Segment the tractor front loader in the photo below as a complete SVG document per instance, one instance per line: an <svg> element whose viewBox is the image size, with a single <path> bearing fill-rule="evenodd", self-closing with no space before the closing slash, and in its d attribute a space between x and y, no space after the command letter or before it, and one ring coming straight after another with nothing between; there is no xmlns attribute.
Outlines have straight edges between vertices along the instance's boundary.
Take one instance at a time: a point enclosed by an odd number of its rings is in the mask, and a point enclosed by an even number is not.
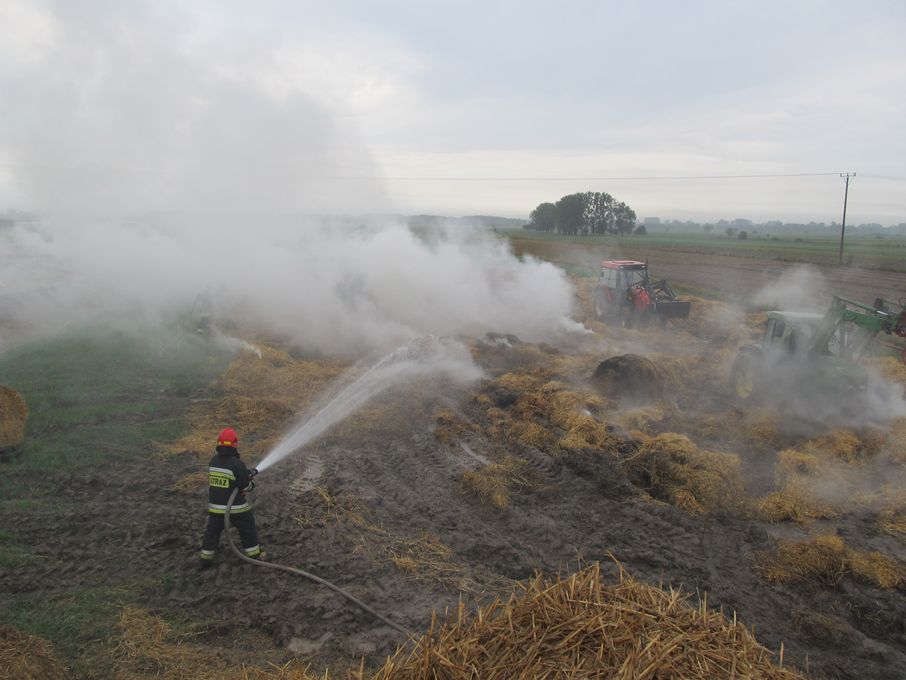
<svg viewBox="0 0 906 680"><path fill-rule="evenodd" d="M676 295L665 280L650 282L647 263L629 260L610 260L601 262L600 274L594 290L593 299L595 318L605 322L618 322L627 327L634 325L643 325L653 318L665 322L670 319L684 319L688 317L691 306L690 302L677 300Z"/></svg>
<svg viewBox="0 0 906 680"><path fill-rule="evenodd" d="M871 306L835 296L826 314L768 311L761 343L743 346L732 368L731 384L738 399L747 402L761 397L779 401L794 397L805 405L837 403L843 408L867 389L869 373L859 364L879 334L906 338L906 306L879 299Z"/></svg>

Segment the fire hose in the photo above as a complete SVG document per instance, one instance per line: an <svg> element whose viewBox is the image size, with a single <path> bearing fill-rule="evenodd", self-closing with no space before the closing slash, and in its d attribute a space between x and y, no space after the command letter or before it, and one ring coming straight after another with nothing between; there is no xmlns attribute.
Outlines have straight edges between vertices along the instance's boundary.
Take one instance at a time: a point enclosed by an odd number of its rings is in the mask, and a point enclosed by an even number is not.
<svg viewBox="0 0 906 680"><path fill-rule="evenodd" d="M414 637L412 633L379 613L351 594L332 583L312 573L296 568L252 558L244 554L237 548L230 530L230 515L231 509L238 492L238 487L232 493L227 503L225 513L225 525L228 542L231 549L240 559L255 565L284 571L296 574L316 583L324 586L337 593L387 625L410 638Z"/></svg>

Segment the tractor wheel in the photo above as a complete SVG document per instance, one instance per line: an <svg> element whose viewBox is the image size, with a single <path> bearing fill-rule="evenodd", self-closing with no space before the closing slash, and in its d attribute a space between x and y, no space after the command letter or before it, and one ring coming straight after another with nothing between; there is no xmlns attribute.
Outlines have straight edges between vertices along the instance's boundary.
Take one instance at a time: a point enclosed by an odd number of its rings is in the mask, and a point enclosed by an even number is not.
<svg viewBox="0 0 906 680"><path fill-rule="evenodd" d="M752 348L743 348L736 360L731 371L731 385L738 400L745 402L751 402L757 397L759 382L760 352Z"/></svg>

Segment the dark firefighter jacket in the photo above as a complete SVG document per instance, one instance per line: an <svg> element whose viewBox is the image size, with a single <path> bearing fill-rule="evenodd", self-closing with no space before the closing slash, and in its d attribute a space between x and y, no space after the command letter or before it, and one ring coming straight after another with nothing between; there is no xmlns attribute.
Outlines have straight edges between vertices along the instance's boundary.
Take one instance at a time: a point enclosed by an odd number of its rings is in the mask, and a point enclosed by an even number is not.
<svg viewBox="0 0 906 680"><path fill-rule="evenodd" d="M245 512L251 509L243 491L249 486L250 480L249 473L245 465L240 459L236 447L218 446L216 455L212 459L209 465L209 513L224 514L230 496L233 490L238 487L240 491L237 496L231 509L231 514Z"/></svg>

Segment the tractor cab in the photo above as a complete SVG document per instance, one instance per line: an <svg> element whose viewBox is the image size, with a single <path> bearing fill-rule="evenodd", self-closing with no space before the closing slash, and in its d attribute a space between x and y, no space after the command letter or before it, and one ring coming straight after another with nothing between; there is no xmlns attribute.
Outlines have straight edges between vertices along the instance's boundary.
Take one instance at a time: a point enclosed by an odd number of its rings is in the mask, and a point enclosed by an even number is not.
<svg viewBox="0 0 906 680"><path fill-rule="evenodd" d="M768 317L765 326L762 347L772 352L787 354L795 354L808 352L811 340L814 336L823 318L821 314L772 311L767 313Z"/></svg>
<svg viewBox="0 0 906 680"><path fill-rule="evenodd" d="M639 284L647 286L649 282L648 277L647 264L642 262L628 260L602 261L598 284L614 290L625 291L632 286Z"/></svg>

